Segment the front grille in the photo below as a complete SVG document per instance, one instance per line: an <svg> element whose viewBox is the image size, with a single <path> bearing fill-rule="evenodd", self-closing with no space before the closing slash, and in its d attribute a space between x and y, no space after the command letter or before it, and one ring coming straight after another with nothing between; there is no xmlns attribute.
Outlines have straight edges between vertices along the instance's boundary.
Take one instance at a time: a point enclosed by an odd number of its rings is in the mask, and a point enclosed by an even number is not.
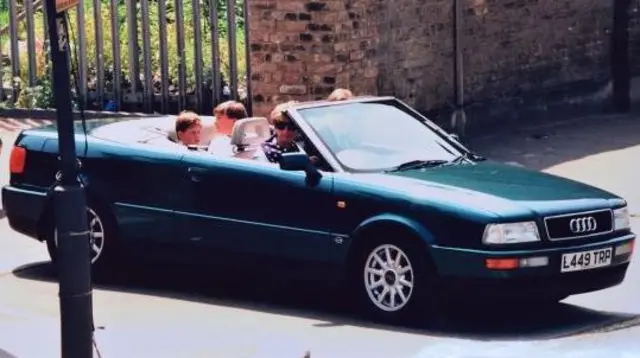
<svg viewBox="0 0 640 358"><path fill-rule="evenodd" d="M581 238L609 233L613 231L613 215L610 209L562 215L544 218L548 238L551 240L557 240Z"/></svg>

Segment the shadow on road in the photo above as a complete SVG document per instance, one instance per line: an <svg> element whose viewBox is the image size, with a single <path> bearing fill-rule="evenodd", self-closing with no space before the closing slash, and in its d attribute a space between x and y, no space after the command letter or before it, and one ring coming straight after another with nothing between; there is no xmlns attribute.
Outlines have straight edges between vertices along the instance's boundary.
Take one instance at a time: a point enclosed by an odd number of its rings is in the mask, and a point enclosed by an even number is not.
<svg viewBox="0 0 640 358"><path fill-rule="evenodd" d="M2 349L0 349L0 358L17 358L17 357Z"/></svg>
<svg viewBox="0 0 640 358"><path fill-rule="evenodd" d="M307 282L291 281L280 277L266 280L262 277L252 277L234 274L233 280L195 270L154 265L127 269L125 273L102 279L95 285L95 289L148 295L170 299L176 299L251 310L275 314L301 317L324 321L313 326L320 328L343 326L359 326L435 336L484 340L516 340L551 339L574 335L618 324L632 325L640 324L640 315L596 311L566 304L559 304L545 309L526 307L517 312L493 309L466 307L457 307L442 313L435 322L413 327L396 327L379 325L363 320L352 313L344 292L332 287L325 287ZM25 265L14 270L13 275L23 279L53 282L57 281L55 269L50 262Z"/></svg>
<svg viewBox="0 0 640 358"><path fill-rule="evenodd" d="M535 128L519 128L499 131L489 136L470 139L466 145L478 153L492 160L517 162L535 170L542 170L563 163L596 154L623 149L640 145L640 118L640 114L636 113L631 115L603 115L573 119L559 123L553 123Z"/></svg>

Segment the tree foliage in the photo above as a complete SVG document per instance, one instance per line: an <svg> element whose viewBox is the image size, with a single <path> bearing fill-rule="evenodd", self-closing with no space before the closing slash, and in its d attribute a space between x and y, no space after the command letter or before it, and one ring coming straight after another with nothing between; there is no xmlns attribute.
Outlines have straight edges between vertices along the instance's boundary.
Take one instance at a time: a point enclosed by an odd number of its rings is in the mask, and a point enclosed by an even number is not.
<svg viewBox="0 0 640 358"><path fill-rule="evenodd" d="M183 11L183 31L185 42L184 62L186 69L188 91L196 87L194 71L195 55L193 8L194 1L200 7L201 21L202 47L205 82L210 81L212 77L212 50L214 46L218 47L223 78L229 78L229 56L227 12L227 0L216 0L216 5L219 37L217 43L212 43L209 19L210 0L182 1ZM160 43L165 41L168 51L169 84L175 91L178 86L178 68L181 58L177 50L177 30L175 0L166 0L166 21L167 39L160 39L160 24L158 0L149 0L149 9L148 18L149 22L151 71L156 89L159 83L161 71L160 56ZM85 34L86 46L84 51L86 55L89 87L95 86L95 79L97 74L96 33L95 29L96 19L93 15L93 0L84 0L85 18L82 28ZM100 0L103 51L102 56L105 70L106 90L112 91L113 65L113 40L111 28L111 0ZM128 70L130 43L127 28L127 9L125 0L117 0L118 39L123 82L125 87L130 80ZM246 63L244 47L244 25L242 0L237 0L235 8L238 69L238 83L245 83ZM48 76L46 62L44 39L44 20L42 11L38 10L35 15L35 30L37 42L44 45L37 49L37 70L38 84L43 83L42 78ZM17 82L23 90L28 82L28 56L24 44L20 52L20 78L12 79L9 71L5 71L4 84ZM142 18L139 0L136 1L137 13L138 41L140 54L139 59L141 71L143 77ZM70 40L72 48L78 36L76 17L78 11L74 9L68 12L73 32ZM23 22L19 28L19 41L26 41L26 26ZM22 92L24 96L34 97L33 88ZM23 0L16 0L20 12ZM12 0L0 0L0 7L6 2ZM42 103L46 100L37 100Z"/></svg>

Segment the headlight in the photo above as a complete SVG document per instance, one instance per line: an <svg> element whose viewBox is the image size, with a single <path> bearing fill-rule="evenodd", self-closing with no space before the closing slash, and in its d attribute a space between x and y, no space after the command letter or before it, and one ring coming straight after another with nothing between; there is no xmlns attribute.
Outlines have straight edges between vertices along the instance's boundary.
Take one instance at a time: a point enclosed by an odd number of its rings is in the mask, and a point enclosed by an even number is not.
<svg viewBox="0 0 640 358"><path fill-rule="evenodd" d="M483 244L507 244L533 242L540 241L540 237L537 226L535 222L523 222L519 223L493 224L487 225L483 237Z"/></svg>
<svg viewBox="0 0 640 358"><path fill-rule="evenodd" d="M623 207L625 208L616 209L613 211L614 221L614 230L618 230L629 229L630 227L630 217L629 212L627 207Z"/></svg>

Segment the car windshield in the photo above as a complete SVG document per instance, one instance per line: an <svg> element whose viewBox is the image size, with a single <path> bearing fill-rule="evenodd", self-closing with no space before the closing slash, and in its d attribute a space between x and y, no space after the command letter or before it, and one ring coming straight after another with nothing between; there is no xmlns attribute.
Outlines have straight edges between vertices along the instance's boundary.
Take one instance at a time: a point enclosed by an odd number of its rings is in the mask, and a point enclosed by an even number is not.
<svg viewBox="0 0 640 358"><path fill-rule="evenodd" d="M420 118L404 107L402 103L394 100L371 102L355 102L319 107L298 109L297 111L312 128L333 154L338 162L350 172L373 172L393 170L408 164L440 164L454 161L463 154L422 122Z"/></svg>

